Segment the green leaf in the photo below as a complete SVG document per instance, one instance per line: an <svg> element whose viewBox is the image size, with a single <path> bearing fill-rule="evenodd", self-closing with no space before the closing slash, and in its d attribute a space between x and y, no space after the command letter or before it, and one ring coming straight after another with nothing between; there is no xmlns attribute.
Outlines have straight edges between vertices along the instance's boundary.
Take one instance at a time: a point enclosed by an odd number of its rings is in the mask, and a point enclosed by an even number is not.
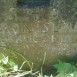
<svg viewBox="0 0 77 77"><path fill-rule="evenodd" d="M45 75L44 77L50 77L46 75Z"/></svg>
<svg viewBox="0 0 77 77"><path fill-rule="evenodd" d="M66 63L61 61L57 61L59 62L53 66L57 69L57 72L62 73L66 74L64 73L70 73L74 71L77 71L77 68L73 65L69 64L71 63Z"/></svg>
<svg viewBox="0 0 77 77"><path fill-rule="evenodd" d="M16 65L13 67L13 71L18 71L18 65Z"/></svg>
<svg viewBox="0 0 77 77"><path fill-rule="evenodd" d="M10 59L9 64L12 68L13 67L17 64L13 61L11 60Z"/></svg>
<svg viewBox="0 0 77 77"><path fill-rule="evenodd" d="M5 57L2 59L2 63L5 64L9 63L8 62L8 57L9 56Z"/></svg>
<svg viewBox="0 0 77 77"><path fill-rule="evenodd" d="M7 69L2 66L0 66L0 73L7 72Z"/></svg>

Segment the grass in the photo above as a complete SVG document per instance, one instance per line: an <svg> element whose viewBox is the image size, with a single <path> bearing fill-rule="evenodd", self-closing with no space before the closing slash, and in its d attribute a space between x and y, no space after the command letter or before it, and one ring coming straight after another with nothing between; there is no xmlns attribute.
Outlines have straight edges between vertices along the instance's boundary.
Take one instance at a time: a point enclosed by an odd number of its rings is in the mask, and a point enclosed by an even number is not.
<svg viewBox="0 0 77 77"><path fill-rule="evenodd" d="M5 53L1 53L0 58L0 77L2 76L3 77L7 77L9 75L15 75L15 77L18 77L16 76L21 77L25 75L30 74L31 74L33 70L32 67L33 69L33 63L31 63L23 56L19 53L17 52L15 52L11 50L6 48L0 47L1 48L5 51L7 51ZM7 53L12 54L14 53L20 56L20 58L23 58L24 60L21 65L20 67L19 64L15 64L17 63L8 56L10 55L5 56L7 55L3 55ZM29 66L30 70L28 71L22 70L22 68L24 64L27 64ZM2 52L3 52L3 51L2 50Z"/></svg>
<svg viewBox="0 0 77 77"><path fill-rule="evenodd" d="M25 58L24 56L17 52L15 52L15 54L19 55L21 59L22 57L24 60L21 65L20 67L19 64L17 64L14 60L10 59L10 58L7 54L7 56L2 53L1 52L2 58L0 58L0 77L11 77L9 76L14 77L20 77L30 75L36 77L54 77L52 74L50 76L44 75L42 71L43 71L43 66L45 62L46 54L45 52L44 57L42 65L40 69L40 71L37 71L33 72L33 63L32 63ZM53 67L56 68L57 72L56 70L57 75L55 77L77 77L77 67L76 69L75 63L69 63L62 61L58 60L57 64L54 64ZM30 69L31 70L26 71L28 70L23 70L23 68L22 68L25 64L29 64L28 65ZM7 50L8 52L13 54L14 52L10 52L10 50L6 48L5 47L6 52Z"/></svg>
<svg viewBox="0 0 77 77"><path fill-rule="evenodd" d="M32 70L28 71L22 70L22 66L24 65L25 61L24 61L20 67L17 66L19 65L14 62L15 61L9 60L8 56L4 56L2 53L3 57L0 61L0 77L4 75L4 77L7 77L9 75L15 75L15 77L19 76L17 77L19 77L32 73Z"/></svg>

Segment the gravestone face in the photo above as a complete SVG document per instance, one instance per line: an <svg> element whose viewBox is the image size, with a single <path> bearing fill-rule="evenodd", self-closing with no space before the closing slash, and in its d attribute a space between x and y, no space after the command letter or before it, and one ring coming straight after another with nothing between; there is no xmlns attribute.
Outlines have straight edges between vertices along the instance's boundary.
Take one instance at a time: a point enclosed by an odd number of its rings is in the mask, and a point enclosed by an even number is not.
<svg viewBox="0 0 77 77"><path fill-rule="evenodd" d="M57 16L58 11L51 7L46 7L38 8L40 7L35 8L31 8L15 7L16 2L15 1L13 5L12 3L11 0L7 2L10 4L6 4L6 2L3 2L3 5L0 5L1 12L0 13L0 45L1 46L14 50L22 54L28 60L34 63L34 67L41 67L42 63L43 63L44 57L45 55L45 60L44 67L47 68L49 67L50 68L52 64L54 64L58 59L69 60L74 58L77 54L77 24L74 29L68 26L69 24L65 22ZM20 59L19 62L21 63ZM2 4L1 1L0 4ZM4 10L2 8L3 6ZM7 11L6 9L7 7Z"/></svg>

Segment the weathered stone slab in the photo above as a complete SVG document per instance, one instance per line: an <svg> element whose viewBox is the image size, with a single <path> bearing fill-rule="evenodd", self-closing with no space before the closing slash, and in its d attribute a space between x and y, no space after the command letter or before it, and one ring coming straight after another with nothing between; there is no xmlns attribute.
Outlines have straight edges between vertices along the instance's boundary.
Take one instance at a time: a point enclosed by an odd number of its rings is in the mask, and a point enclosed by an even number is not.
<svg viewBox="0 0 77 77"><path fill-rule="evenodd" d="M53 64L59 59L67 60L72 59L77 55L77 24L74 29L68 26L69 24L64 22L63 20L58 17L57 16L57 12L56 10L51 8L52 7L42 8L14 8L14 7L10 1L8 0L8 3L3 3L3 5L1 5L0 9L4 8L4 10L0 10L1 11L0 14L0 46L2 46L16 51L20 53L24 56L30 61L33 62L35 67L41 67L42 63L43 62L45 53L46 53L45 66L46 68L51 67L52 63Z"/></svg>

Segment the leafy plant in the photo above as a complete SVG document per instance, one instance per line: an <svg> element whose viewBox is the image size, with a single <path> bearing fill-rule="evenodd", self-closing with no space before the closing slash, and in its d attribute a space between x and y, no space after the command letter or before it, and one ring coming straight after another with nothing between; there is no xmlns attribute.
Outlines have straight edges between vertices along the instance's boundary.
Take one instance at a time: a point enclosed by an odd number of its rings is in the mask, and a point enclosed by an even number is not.
<svg viewBox="0 0 77 77"><path fill-rule="evenodd" d="M33 62L31 65L30 63L24 56L17 52L15 52L6 48L4 48L4 51L7 51L3 53L1 53L0 60L0 77L2 76L4 77L8 77L8 75L13 75L15 77L21 77L28 74L31 75L38 77L54 77L52 74L49 76L43 74L42 69L43 71L43 67L45 60L46 56L46 52L44 55L44 59L41 67L41 71L40 72L38 71L33 72ZM57 74L58 73L55 77L76 77L77 75L77 69L73 63L67 63L59 60L57 64L53 65L57 70ZM19 56L21 59L22 57L24 61L22 63L20 67L19 64L16 63L15 60L11 59L12 58L8 55L11 54L9 55L13 54L14 55L15 54ZM30 71L28 71L22 70L22 68L25 63L27 63L30 68ZM4 54L7 52L8 51L8 54ZM6 76L3 76L4 74Z"/></svg>
<svg viewBox="0 0 77 77"><path fill-rule="evenodd" d="M16 75L16 77L20 77L25 75L28 74L32 73L32 70L29 71L21 70L22 67L25 62L24 61L20 67L19 69L18 64L16 64L13 60L9 60L9 57L8 56L4 56L2 53L3 57L0 61L0 76L1 77L1 76L6 77L10 74L10 75L13 74L11 75ZM5 75L6 76L4 76L4 75Z"/></svg>
<svg viewBox="0 0 77 77"><path fill-rule="evenodd" d="M71 63L67 63L62 61L58 61L58 63L53 66L57 69L58 75L55 77L76 77L77 75L77 68L73 65Z"/></svg>
<svg viewBox="0 0 77 77"><path fill-rule="evenodd" d="M77 68L73 65L72 64L60 61L58 61L58 63L53 66L57 69L57 72L62 73L66 74L64 73L70 73L74 71L77 71Z"/></svg>
<svg viewBox="0 0 77 77"><path fill-rule="evenodd" d="M26 61L28 60L22 56L22 55L16 52L15 53L16 54L20 56L20 58L23 58L24 60L21 65L20 67L19 64L17 64L15 60L14 60L8 55L14 54L14 50L13 52L12 50L5 48L1 47L4 51L4 53L1 53L0 56L0 77L8 77L10 75L14 75L11 77L16 76L14 77L19 77L29 74L31 74L33 70L32 71L33 63L32 65L28 62L30 61ZM30 71L23 70L22 68L25 63L27 63L30 68ZM8 54L4 54L7 53L8 52Z"/></svg>

